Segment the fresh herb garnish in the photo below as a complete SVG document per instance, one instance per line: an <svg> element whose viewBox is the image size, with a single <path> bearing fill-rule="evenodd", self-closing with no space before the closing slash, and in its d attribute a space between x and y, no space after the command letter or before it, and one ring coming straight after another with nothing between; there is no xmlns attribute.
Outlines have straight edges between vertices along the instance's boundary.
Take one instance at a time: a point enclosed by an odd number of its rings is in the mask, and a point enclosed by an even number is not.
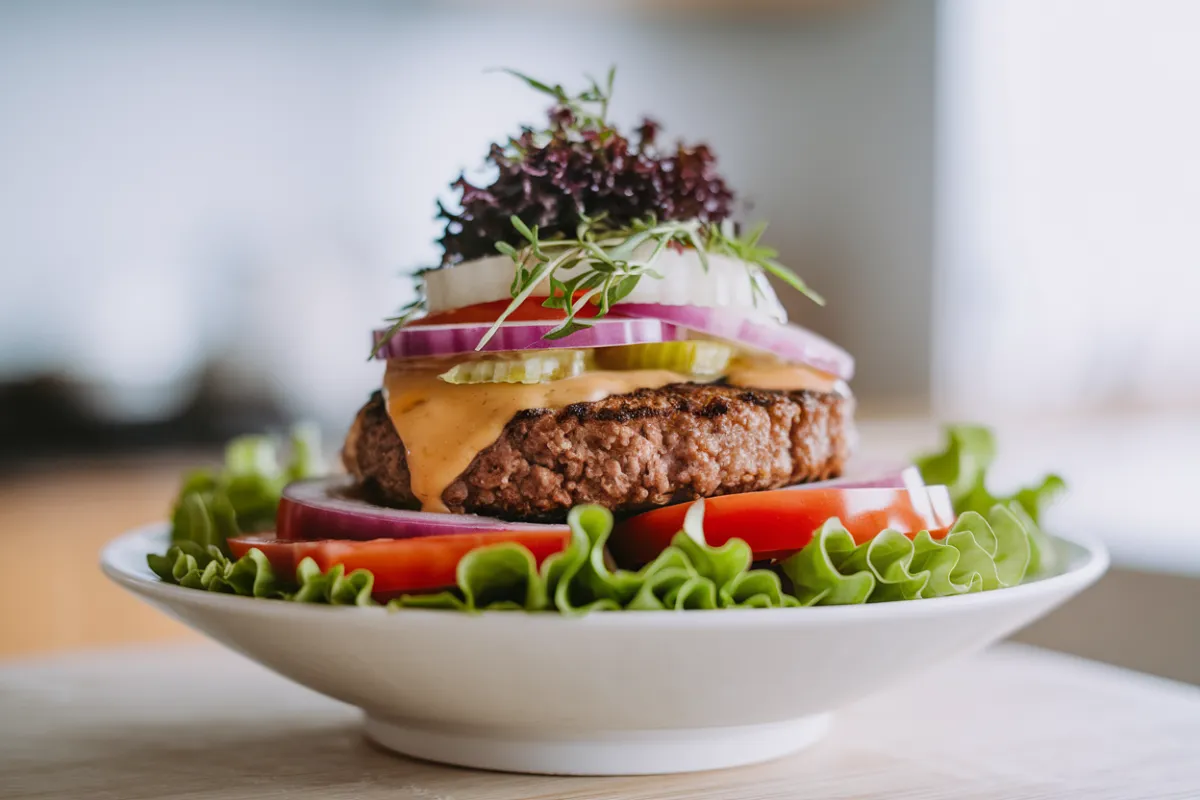
<svg viewBox="0 0 1200 800"><path fill-rule="evenodd" d="M504 70L553 100L548 126L540 131L527 127L506 143L493 145L486 160L497 174L489 185L474 185L461 175L451 186L460 193L460 211L452 212L439 203L439 217L447 221L442 241L444 266L494 254L497 241L518 247L525 241L509 220L516 215L530 228L538 226L543 239L571 236L585 219L604 219L609 230L628 230L639 219L721 221L729 216L734 195L717 171L713 152L705 145L658 147L658 123L645 119L628 138L607 120L615 72L610 70L603 84L592 78L579 94L512 70Z"/></svg>
<svg viewBox="0 0 1200 800"><path fill-rule="evenodd" d="M778 278L819 305L824 305L824 298L812 290L790 269L777 261L778 251L772 248L759 245L759 241L767 226L766 222L760 222L746 236L728 235L722 226L713 225L707 226L709 251L728 255L754 266ZM752 284L757 291L759 285L757 281Z"/></svg>
<svg viewBox="0 0 1200 800"><path fill-rule="evenodd" d="M611 230L604 219L583 218L573 239L541 237L538 226L529 227L515 214L510 222L526 243L519 249L505 242L496 242L496 249L512 258L516 269L511 290L513 300L481 340L476 349L482 349L508 317L544 282L549 282L550 294L542 306L563 310L565 319L544 337L555 340L591 326L576 316L589 302L599 307L593 319L606 316L611 306L629 295L643 277L664 278L652 266L668 245L693 247L706 271L708 253L725 254L742 260L750 271L765 271L777 276L819 304L825 302L796 275L776 260L777 251L757 244L766 225L760 225L744 237L739 237L724 226L695 220L658 222L654 216L634 221L627 230ZM570 278L558 278L559 272L570 272ZM750 283L758 291L757 279Z"/></svg>
<svg viewBox="0 0 1200 800"><path fill-rule="evenodd" d="M576 125L580 130L588 128L607 129L607 113L615 81L616 67L612 66L607 73L603 89L595 78L585 76L589 81L589 86L577 95L571 97L560 84L550 85L511 68L501 68L497 70L517 78L535 90L552 97L557 107L569 110L574 117ZM594 106L598 107L596 112L592 111Z"/></svg>
<svg viewBox="0 0 1200 800"><path fill-rule="evenodd" d="M742 236L727 220L734 195L715 168L715 157L707 145L657 147L658 124L646 118L636 130L636 139L627 138L607 120L616 70L610 69L603 83L591 77L578 94L511 69L501 69L554 100L546 130L523 129L520 135L492 148L487 159L498 175L489 186L475 186L461 176L451 186L461 194L459 212L451 212L438 202L439 216L447 221L441 243L443 267L501 252L513 260L512 302L476 347L482 349L509 315L545 283L550 293L542 305L563 311L564 319L546 338L559 339L590 326L577 315L589 302L599 308L594 318L605 316L611 306L628 296L644 276L663 279L653 265L667 247L692 249L706 271L710 253L728 256L746 264L756 300L762 294L762 274L773 275L822 306L825 301L777 259L778 251L760 244L764 223ZM398 330L424 310L423 296L389 319L390 327L375 343L373 358Z"/></svg>
<svg viewBox="0 0 1200 800"><path fill-rule="evenodd" d="M404 327L407 323L423 314L426 307L426 300L423 289L423 282L418 279L418 297L408 304L400 309L395 316L384 318L389 324L388 329L382 334L378 336L368 360L377 357L380 352L400 329Z"/></svg>
<svg viewBox="0 0 1200 800"><path fill-rule="evenodd" d="M599 316L606 314L611 304L623 299L634 289L643 275L661 278L652 265L671 242L683 244L691 243L701 250L700 223L695 221L658 223L652 218L645 222L637 222L632 230L615 234L606 230L603 220L584 219L577 228L575 238L542 240L537 225L529 228L515 214L511 220L513 226L528 243L519 250L504 242L497 242L496 248L514 260L515 273L511 291L513 300L476 347L481 349L505 320L543 281L550 281L550 295L543 303L544 307L561 309L566 317L545 338L558 340L590 325L576 320L576 313L591 301L599 306ZM642 259L635 259L635 251L644 245L654 249ZM563 280L556 276L561 271L573 271L572 277Z"/></svg>

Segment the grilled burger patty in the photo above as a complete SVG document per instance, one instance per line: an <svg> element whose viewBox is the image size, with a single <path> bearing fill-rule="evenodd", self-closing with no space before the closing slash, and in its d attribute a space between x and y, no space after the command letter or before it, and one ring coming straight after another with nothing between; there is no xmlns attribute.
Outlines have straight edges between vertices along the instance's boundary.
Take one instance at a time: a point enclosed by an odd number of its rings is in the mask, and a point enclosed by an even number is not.
<svg viewBox="0 0 1200 800"><path fill-rule="evenodd" d="M709 496L771 489L839 476L848 457L854 400L834 393L766 391L719 385L675 384L572 405L557 412L535 408L517 413L494 443L478 454L465 472L446 488L441 498L449 510L505 518L559 520L577 503L599 503L619 514ZM377 391L357 415L355 444L343 453L346 469L357 478L369 498L388 505L415 507L404 446L391 421L381 394Z"/></svg>

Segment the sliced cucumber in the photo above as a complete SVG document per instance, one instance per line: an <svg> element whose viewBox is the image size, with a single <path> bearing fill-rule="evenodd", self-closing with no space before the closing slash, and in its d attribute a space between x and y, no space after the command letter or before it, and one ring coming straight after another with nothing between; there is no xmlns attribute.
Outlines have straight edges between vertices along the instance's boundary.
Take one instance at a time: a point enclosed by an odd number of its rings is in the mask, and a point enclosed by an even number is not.
<svg viewBox="0 0 1200 800"><path fill-rule="evenodd" d="M733 353L731 346L718 342L695 340L689 341L629 345L597 348L594 352L595 363L602 369L617 370L662 369L689 375L708 377L719 375L725 370Z"/></svg>
<svg viewBox="0 0 1200 800"><path fill-rule="evenodd" d="M441 380L454 384L511 383L533 384L547 382L576 376L585 371L587 363L586 350L549 350L543 353L519 353L512 357L471 361L458 364L438 376Z"/></svg>

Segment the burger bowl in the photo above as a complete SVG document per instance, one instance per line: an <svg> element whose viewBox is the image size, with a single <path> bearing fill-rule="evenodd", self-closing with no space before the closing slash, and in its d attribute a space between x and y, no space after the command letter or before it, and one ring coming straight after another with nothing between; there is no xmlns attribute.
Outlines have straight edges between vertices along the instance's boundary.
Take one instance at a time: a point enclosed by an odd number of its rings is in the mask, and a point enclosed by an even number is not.
<svg viewBox="0 0 1200 800"><path fill-rule="evenodd" d="M1013 587L959 596L853 606L705 611L595 612L579 619L546 612L489 611L472 615L432 610L317 606L204 592L164 583L146 565L146 554L166 552L170 528L164 522L132 531L111 542L102 552L101 567L113 581L188 626L297 683L363 710L365 735L380 746L412 757L489 770L574 775L635 775L715 769L771 760L813 745L829 732L835 712L919 671L979 650L1037 619L1096 581L1108 566L1103 546L1082 538L1053 538L1057 569Z"/></svg>

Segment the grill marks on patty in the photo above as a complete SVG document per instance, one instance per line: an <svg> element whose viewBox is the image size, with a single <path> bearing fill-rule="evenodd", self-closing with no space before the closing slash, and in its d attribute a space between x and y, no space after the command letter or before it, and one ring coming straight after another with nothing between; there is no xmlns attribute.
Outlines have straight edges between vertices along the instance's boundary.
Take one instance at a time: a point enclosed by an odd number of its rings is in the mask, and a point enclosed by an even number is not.
<svg viewBox="0 0 1200 800"><path fill-rule="evenodd" d="M848 456L853 400L836 394L755 390L719 385L676 384L657 389L644 389L595 402L574 404L561 410L531 409L517 413L494 443L477 455L469 467L442 493L444 503L453 511L509 518L563 519L568 508L580 503L599 503L620 514L702 497L769 489L838 476ZM342 457L372 499L392 505L414 506L404 447L387 413L381 394L376 392L355 420L357 439Z"/></svg>

